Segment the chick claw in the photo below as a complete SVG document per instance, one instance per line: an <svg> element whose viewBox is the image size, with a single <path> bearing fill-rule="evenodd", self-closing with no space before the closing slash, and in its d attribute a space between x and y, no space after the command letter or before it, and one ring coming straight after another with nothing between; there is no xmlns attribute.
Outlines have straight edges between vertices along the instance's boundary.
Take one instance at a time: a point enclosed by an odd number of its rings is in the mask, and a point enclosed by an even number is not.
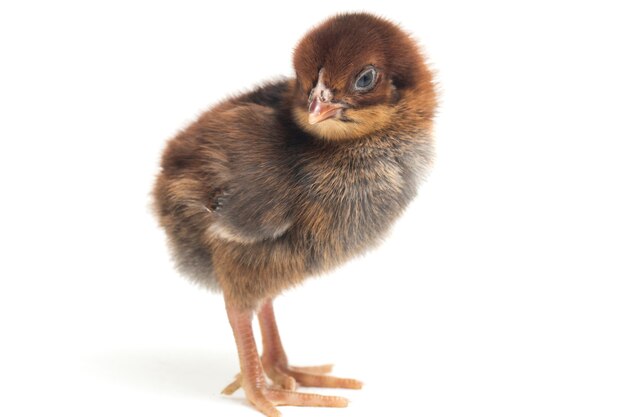
<svg viewBox="0 0 626 417"><path fill-rule="evenodd" d="M237 374L234 381L232 382L220 392L224 395L231 395L235 393L241 386L242 378L241 379L241 374Z"/></svg>

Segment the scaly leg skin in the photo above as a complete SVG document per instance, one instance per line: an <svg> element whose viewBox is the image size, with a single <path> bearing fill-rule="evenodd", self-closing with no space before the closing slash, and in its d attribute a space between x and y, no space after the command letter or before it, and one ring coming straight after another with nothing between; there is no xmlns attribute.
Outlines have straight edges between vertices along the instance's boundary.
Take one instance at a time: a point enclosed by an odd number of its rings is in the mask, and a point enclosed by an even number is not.
<svg viewBox="0 0 626 417"><path fill-rule="evenodd" d="M294 390L297 382L300 386L311 387L360 389L363 384L359 381L354 379L333 377L325 374L332 372L332 365L325 365L309 367L300 367L290 366L281 341L276 322L273 307L272 300L268 300L259 310L258 315L263 342L263 354L261 360L265 371L269 378L277 385L288 390Z"/></svg>
<svg viewBox="0 0 626 417"><path fill-rule="evenodd" d="M265 378L257 350L252 329L252 311L240 310L226 299L226 308L229 320L234 334L239 356L241 372L236 381L225 388L224 393L232 393L240 386L244 389L247 399L260 411L268 417L280 417L281 413L275 408L279 405L302 406L337 407L347 407L347 400L341 397L325 396L315 394L301 393L267 386Z"/></svg>

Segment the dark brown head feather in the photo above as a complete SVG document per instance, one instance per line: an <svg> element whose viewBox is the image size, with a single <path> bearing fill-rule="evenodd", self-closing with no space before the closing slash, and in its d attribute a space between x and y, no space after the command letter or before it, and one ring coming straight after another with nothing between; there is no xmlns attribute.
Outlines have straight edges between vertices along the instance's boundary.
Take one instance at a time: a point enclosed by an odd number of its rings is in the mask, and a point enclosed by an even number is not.
<svg viewBox="0 0 626 417"><path fill-rule="evenodd" d="M305 130L329 139L355 138L371 133L374 127L384 127L393 119L394 108L402 98L412 99L414 95L431 96L430 106L434 108L434 98L430 73L420 55L415 41L405 32L396 25L385 19L367 13L338 14L313 29L302 38L295 50L293 60L297 83L294 99L296 118ZM307 126L303 113L308 104L309 91L316 85L322 67L324 84L331 89L335 100L345 103L348 108L343 119L354 124L343 126L334 120L318 126ZM366 92L356 91L354 86L357 78L366 67L376 68L377 80L373 89ZM368 111L359 113L363 108ZM424 111L432 111L426 107Z"/></svg>

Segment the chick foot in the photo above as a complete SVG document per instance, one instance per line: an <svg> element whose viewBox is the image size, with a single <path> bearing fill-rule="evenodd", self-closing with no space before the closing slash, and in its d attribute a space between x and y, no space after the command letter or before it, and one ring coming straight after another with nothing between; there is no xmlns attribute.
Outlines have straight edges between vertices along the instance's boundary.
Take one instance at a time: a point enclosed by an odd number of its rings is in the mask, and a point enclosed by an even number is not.
<svg viewBox="0 0 626 417"><path fill-rule="evenodd" d="M271 299L261 307L258 315L263 341L263 354L261 360L265 373L276 385L288 390L294 390L297 384L307 387L314 387L360 389L363 383L355 379L342 378L326 375L332 371L332 365L327 365L303 367L290 366L283 348L276 322Z"/></svg>
<svg viewBox="0 0 626 417"><path fill-rule="evenodd" d="M332 365L327 365L307 367L301 367L291 366L284 362L279 362L269 363L267 359L263 356L262 361L264 370L267 375L276 385L288 390L294 390L297 385L308 387L341 388L350 389L362 389L362 382L355 379L336 377L325 374L332 372Z"/></svg>
<svg viewBox="0 0 626 417"><path fill-rule="evenodd" d="M246 398L260 411L264 414L271 417L277 417L281 415L275 406L299 406L322 407L345 407L349 404L346 398L335 396L328 396L306 393L301 393L291 390L265 386L248 388L244 386L244 390L246 394ZM223 390L221 394L231 395L241 387L244 380L239 373L234 381Z"/></svg>
<svg viewBox="0 0 626 417"><path fill-rule="evenodd" d="M254 340L251 323L252 313L248 311L243 311L231 306L228 300L226 304L229 319L238 349L241 371L236 380L224 389L223 393L231 394L239 388L243 388L247 399L261 412L269 417L280 417L281 414L276 407L285 405L292 406L337 407L345 407L349 404L345 398L333 396L326 396L314 394L297 392L274 387L268 387L265 378Z"/></svg>

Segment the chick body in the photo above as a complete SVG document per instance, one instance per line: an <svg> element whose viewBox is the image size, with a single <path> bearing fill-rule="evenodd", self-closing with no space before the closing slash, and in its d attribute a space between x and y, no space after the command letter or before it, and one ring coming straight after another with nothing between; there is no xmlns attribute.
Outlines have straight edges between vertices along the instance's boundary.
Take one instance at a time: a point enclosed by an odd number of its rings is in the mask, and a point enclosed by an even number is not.
<svg viewBox="0 0 626 417"><path fill-rule="evenodd" d="M154 191L156 212L181 272L204 285L224 293L226 308L240 355L241 375L223 391L228 394L243 386L248 399L267 416L280 416L274 405L346 406L344 398L290 392L297 383L309 386L360 388L360 381L324 375L331 367L298 368L289 366L278 333L272 305L273 298L312 275L323 273L380 242L392 225L413 198L432 161L433 148L431 134L436 100L431 74L412 39L392 23L368 14L345 14L330 19L307 33L293 53L296 77L268 83L252 91L219 103L167 143ZM259 359L251 328L252 313L257 312L263 336L264 355ZM286 391L266 386L264 373Z"/></svg>
<svg viewBox="0 0 626 417"><path fill-rule="evenodd" d="M269 84L219 105L207 112L170 142L165 152L155 192L159 217L168 235L176 261L183 273L214 289L221 289L248 308L298 283L307 276L326 271L377 243L414 196L431 160L432 146L428 133L406 122L412 115L398 112L398 127L353 141L321 141L298 127L292 120L290 98L295 80L287 80Z"/></svg>

